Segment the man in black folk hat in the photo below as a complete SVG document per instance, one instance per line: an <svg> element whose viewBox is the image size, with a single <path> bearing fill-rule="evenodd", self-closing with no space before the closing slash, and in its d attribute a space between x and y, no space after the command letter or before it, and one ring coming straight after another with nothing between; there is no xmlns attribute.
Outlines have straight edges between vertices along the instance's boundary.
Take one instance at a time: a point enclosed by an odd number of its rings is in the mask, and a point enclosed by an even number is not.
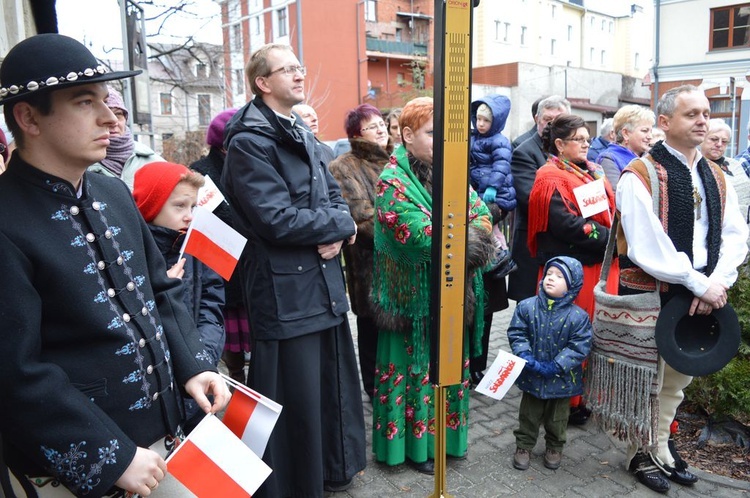
<svg viewBox="0 0 750 498"><path fill-rule="evenodd" d="M183 396L192 396L207 413L223 409L229 396L226 386L214 369L181 299L180 280L168 278L163 260L123 181L85 172L90 165L105 158L110 127L117 118L106 105L107 81L132 76L135 72L107 72L81 43L59 34L43 34L22 41L8 53L0 68L0 104L18 145L0 182L0 344L0 424L6 468L0 468L1 494L8 497L124 496L126 492L151 497L166 473L165 455L179 433Z"/></svg>
<svg viewBox="0 0 750 498"><path fill-rule="evenodd" d="M667 91L657 104L658 124L666 133L666 139L657 143L645 157L634 160L624 171L618 185L616 199L621 216L622 232L618 233L618 246L620 257L620 295L654 290L658 279L663 306L674 296L688 295L692 300L688 314L706 315L727 305L727 290L736 280L738 266L743 262L747 252L748 229L739 211L736 193L718 166L702 157L698 147L706 136L710 111L708 99L698 87L684 85ZM663 382L660 390L657 439L653 448L638 448L632 444L628 457L630 468L643 484L656 491L665 492L671 487L667 478L681 484L692 484L698 480L680 459L676 462L668 446L670 427L683 396L683 390L693 379L662 362ZM655 214L651 195L651 181L646 165L649 161L657 172L660 206Z"/></svg>

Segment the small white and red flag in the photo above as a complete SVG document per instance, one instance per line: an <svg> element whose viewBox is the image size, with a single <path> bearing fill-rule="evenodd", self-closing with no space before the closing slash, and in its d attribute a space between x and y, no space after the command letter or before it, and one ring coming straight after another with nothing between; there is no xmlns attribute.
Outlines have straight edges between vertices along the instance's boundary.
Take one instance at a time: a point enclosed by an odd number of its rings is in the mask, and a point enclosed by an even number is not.
<svg viewBox="0 0 750 498"><path fill-rule="evenodd" d="M192 255L212 269L226 280L229 280L237 264L247 240L210 211L200 206L196 206L193 213L193 219L189 227L180 253L187 253Z"/></svg>
<svg viewBox="0 0 750 498"><path fill-rule="evenodd" d="M282 409L281 405L223 374L222 376L235 390L223 416L222 420L225 425L253 451L257 456L262 458L269 439Z"/></svg>
<svg viewBox="0 0 750 498"><path fill-rule="evenodd" d="M212 212L225 201L225 198L213 180L208 175L204 175L205 182L203 187L199 188L198 195L197 205L205 208Z"/></svg>
<svg viewBox="0 0 750 498"><path fill-rule="evenodd" d="M169 473L199 498L229 497L236 498L250 497L263 483L273 470L255 454L214 415L207 415L166 460Z"/></svg>
<svg viewBox="0 0 750 498"><path fill-rule="evenodd" d="M503 350L499 350L496 358L480 382L475 389L478 392L498 400L501 400L507 393L515 381L522 371L526 363L523 359Z"/></svg>

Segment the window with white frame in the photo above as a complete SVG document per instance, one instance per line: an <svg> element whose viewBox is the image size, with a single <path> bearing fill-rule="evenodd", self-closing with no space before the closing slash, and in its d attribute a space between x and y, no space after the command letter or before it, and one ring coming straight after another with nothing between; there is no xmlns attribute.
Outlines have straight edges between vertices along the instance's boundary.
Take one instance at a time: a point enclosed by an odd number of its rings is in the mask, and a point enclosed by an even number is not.
<svg viewBox="0 0 750 498"><path fill-rule="evenodd" d="M600 63L601 65L605 65L606 59L606 51L604 50L601 51L601 56Z"/></svg>
<svg viewBox="0 0 750 498"><path fill-rule="evenodd" d="M235 78L234 76L235 84L235 95L241 95L245 93L244 76L244 71L241 69L235 69L234 72Z"/></svg>
<svg viewBox="0 0 750 498"><path fill-rule="evenodd" d="M510 24L506 22L502 22L496 19L495 24L495 41L508 42L509 28Z"/></svg>
<svg viewBox="0 0 750 498"><path fill-rule="evenodd" d="M567 39L568 41L572 41L573 32L573 28L572 25L568 25L567 30Z"/></svg>
<svg viewBox="0 0 750 498"><path fill-rule="evenodd" d="M377 22L377 4L376 0L365 0L365 22Z"/></svg>
<svg viewBox="0 0 750 498"><path fill-rule="evenodd" d="M211 94L198 94L198 116L199 126L209 126L211 119Z"/></svg>
<svg viewBox="0 0 750 498"><path fill-rule="evenodd" d="M287 36L288 32L288 24L287 26L288 19L288 15L287 6L282 8L276 11L277 23L277 36L282 37Z"/></svg>
<svg viewBox="0 0 750 498"><path fill-rule="evenodd" d="M521 30L520 44L523 46L526 44L526 29L527 29L524 25L523 27L522 25Z"/></svg>
<svg viewBox="0 0 750 498"><path fill-rule="evenodd" d="M261 34L261 22L260 16L256 16L251 19L253 34L257 36Z"/></svg>
<svg viewBox="0 0 750 498"><path fill-rule="evenodd" d="M209 77L208 67L205 63L201 62L199 62L195 64L195 73L196 77L200 79L204 79Z"/></svg>
<svg viewBox="0 0 750 498"><path fill-rule="evenodd" d="M233 49L237 51L242 51L241 24L234 24L232 27L232 45Z"/></svg>
<svg viewBox="0 0 750 498"><path fill-rule="evenodd" d="M162 115L172 115L172 95L166 92L162 92L160 95L160 110Z"/></svg>
<svg viewBox="0 0 750 498"><path fill-rule="evenodd" d="M555 54L556 41L555 39L551 39L550 50L551 48L551 55L554 56Z"/></svg>

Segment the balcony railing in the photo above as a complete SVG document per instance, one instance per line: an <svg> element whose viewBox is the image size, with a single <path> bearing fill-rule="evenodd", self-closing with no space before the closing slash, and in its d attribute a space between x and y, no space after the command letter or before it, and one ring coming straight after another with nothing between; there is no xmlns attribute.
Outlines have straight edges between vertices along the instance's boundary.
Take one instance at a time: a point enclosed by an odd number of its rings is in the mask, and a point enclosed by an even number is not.
<svg viewBox="0 0 750 498"><path fill-rule="evenodd" d="M418 54L427 55L427 45L408 42L403 42L375 39L377 38L366 38L366 49L369 51L374 51L384 53L392 53L410 55Z"/></svg>

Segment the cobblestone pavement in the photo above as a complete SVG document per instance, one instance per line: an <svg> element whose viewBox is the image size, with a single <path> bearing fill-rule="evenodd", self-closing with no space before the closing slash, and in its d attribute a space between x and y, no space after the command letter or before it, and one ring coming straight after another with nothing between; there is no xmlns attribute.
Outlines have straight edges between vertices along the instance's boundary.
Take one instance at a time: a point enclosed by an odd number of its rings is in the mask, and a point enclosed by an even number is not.
<svg viewBox="0 0 750 498"><path fill-rule="evenodd" d="M499 497L503 496L524 497L608 497L619 496L634 497L663 496L644 487L629 473L624 470L625 445L601 431L591 420L583 427L570 427L561 467L555 471L546 469L543 464L544 441L541 437L533 453L531 467L526 471L518 471L512 467L512 455L515 450L515 441L512 431L516 428L520 392L515 386L501 402L472 391L470 403L468 456L465 460L448 460L446 493L455 497ZM370 452L367 468L355 477L353 485L348 491L327 494L337 498L427 497L434 493L434 477L418 473L405 465L390 467L374 462ZM750 483L705 473L692 468L702 479L691 488L673 483L668 496L675 498L699 496L706 497L727 497L750 496ZM513 310L513 304L510 308L495 314L491 333L489 362L491 363L500 347L509 351L506 332ZM372 411L369 399L363 394L367 434L368 450L371 446ZM356 342L356 323L354 317L350 312L350 324Z"/></svg>

